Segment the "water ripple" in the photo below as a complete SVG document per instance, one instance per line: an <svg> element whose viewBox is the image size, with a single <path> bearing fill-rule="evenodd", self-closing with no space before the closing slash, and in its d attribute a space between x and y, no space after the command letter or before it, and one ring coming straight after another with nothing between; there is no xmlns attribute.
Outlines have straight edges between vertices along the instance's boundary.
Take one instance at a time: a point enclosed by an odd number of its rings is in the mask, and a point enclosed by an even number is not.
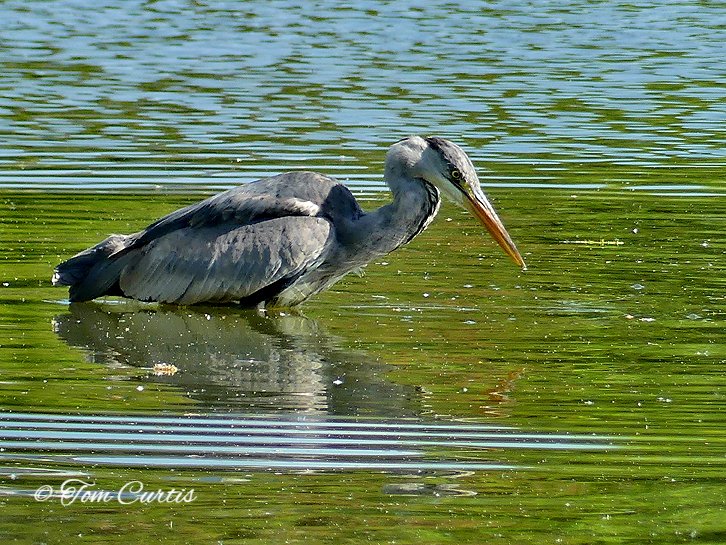
<svg viewBox="0 0 726 545"><path fill-rule="evenodd" d="M0 416L0 446L3 460L16 460L41 455L65 462L133 466L219 468L250 468L322 470L331 469L422 470L476 470L517 469L522 467L490 458L513 449L576 451L594 451L618 448L613 438L590 435L532 433L508 427L453 422L445 423L411 419L403 421L263 416L178 416L160 417L142 416L66 415L27 413L5 413Z"/></svg>
<svg viewBox="0 0 726 545"><path fill-rule="evenodd" d="M12 1L0 3L0 66L3 72L0 97L0 133L4 142L0 165L21 177L24 169L94 168L114 174L127 167L148 165L147 177L162 177L168 168L182 164L217 168L256 163L266 174L301 167L319 169L343 162L354 173L381 162L385 148L403 134L438 133L464 143L479 164L495 165L499 172L515 164L547 178L541 167L558 165L593 175L592 162L647 170L653 167L720 166L725 158L722 53L725 33L718 3L699 3L696 10L688 2L594 3L577 0L533 6L530 2L467 2L393 7L388 1L364 0L343 8L338 2L216 4L123 2L98 1L91 13L66 0L49 4ZM110 176L100 182L112 188L117 181Z"/></svg>

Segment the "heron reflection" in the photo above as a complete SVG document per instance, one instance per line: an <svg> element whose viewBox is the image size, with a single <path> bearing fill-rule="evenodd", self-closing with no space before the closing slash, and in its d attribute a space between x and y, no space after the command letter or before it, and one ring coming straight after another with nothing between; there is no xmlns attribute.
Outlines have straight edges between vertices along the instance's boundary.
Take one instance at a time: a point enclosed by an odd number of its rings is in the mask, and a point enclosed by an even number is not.
<svg viewBox="0 0 726 545"><path fill-rule="evenodd" d="M93 303L76 303L54 320L54 331L70 346L81 349L90 360L108 365L126 365L150 370L147 380L182 387L188 396L207 409L228 407L237 410L309 410L335 415L362 415L396 417L416 416L419 412L419 395L415 387L396 384L386 380L387 366L366 353L346 349L342 340L328 334L317 321L299 314L266 313L230 307L151 307L129 310L128 306ZM158 376L152 373L155 367L163 369L176 368L176 372Z"/></svg>

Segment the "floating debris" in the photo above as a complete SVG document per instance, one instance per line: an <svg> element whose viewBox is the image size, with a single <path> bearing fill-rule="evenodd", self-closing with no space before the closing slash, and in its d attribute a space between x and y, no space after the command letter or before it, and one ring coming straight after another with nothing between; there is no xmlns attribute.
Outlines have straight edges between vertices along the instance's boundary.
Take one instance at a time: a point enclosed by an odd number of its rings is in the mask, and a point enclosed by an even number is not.
<svg viewBox="0 0 726 545"><path fill-rule="evenodd" d="M655 318L651 317L642 317L638 318L638 321L645 322L655 322L656 320ZM633 314L627 314L623 316L628 320L632 320L636 318Z"/></svg>
<svg viewBox="0 0 726 545"><path fill-rule="evenodd" d="M609 240L601 239L600 241L587 239L585 240L565 240L560 243L567 244L578 244L592 246L619 246L624 245L624 242L616 239L614 240Z"/></svg>
<svg viewBox="0 0 726 545"><path fill-rule="evenodd" d="M158 363L153 366L152 371L154 375L159 376L171 376L175 375L178 371L178 369L175 365L167 363Z"/></svg>

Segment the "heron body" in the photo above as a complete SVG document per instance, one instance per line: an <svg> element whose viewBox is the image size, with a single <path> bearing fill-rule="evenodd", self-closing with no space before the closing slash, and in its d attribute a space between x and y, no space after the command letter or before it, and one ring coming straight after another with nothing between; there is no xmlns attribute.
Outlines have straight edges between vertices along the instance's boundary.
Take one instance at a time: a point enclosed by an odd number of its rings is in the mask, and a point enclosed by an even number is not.
<svg viewBox="0 0 726 545"><path fill-rule="evenodd" d="M332 285L346 274L410 241L428 226L439 209L441 192L476 214L511 257L524 268L524 262L482 191L470 160L458 146L442 138L414 136L393 144L386 157L385 177L394 201L372 212L364 212L346 186L329 177L311 172L290 172L240 186L174 212L132 235L113 235L56 267L52 284L70 286L70 301L86 301L109 294L142 300L181 304L212 303L236 303L246 306L294 306Z"/></svg>

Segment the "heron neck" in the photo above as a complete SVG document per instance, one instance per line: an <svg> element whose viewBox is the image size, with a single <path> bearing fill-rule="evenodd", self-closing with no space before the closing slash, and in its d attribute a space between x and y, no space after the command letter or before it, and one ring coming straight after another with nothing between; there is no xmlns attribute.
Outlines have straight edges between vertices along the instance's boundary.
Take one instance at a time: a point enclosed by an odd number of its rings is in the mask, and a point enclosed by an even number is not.
<svg viewBox="0 0 726 545"><path fill-rule="evenodd" d="M401 178L391 179L386 175L386 180L393 194L393 201L372 212L361 217L353 227L353 236L357 239L359 255L367 253L369 258L386 254L407 243L427 227L438 211L441 196L435 187L421 179Z"/></svg>

